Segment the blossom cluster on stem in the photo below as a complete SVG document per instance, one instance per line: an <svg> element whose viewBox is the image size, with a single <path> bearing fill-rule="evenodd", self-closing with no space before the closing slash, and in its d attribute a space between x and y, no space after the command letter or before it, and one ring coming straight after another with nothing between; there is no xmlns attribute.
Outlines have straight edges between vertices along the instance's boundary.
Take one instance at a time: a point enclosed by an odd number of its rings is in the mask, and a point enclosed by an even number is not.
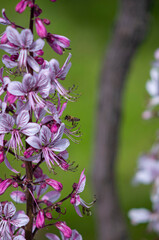
<svg viewBox="0 0 159 240"><path fill-rule="evenodd" d="M50 24L50 20L41 18L42 9L35 2L35 0L20 0L15 8L16 12L22 14L28 7L31 12L30 16L29 29L26 29L22 26L11 21L7 16L5 9L2 9L2 17L0 17L0 24L4 25L5 29L0 38L0 49L5 52L2 58L3 65L0 70L0 164L4 164L10 170L10 177L0 176L0 195L2 195L11 188L15 188L10 194L10 198L17 204L22 205L26 205L26 213L23 211L17 211L14 204L9 199L0 203L0 240L32 240L39 230L50 226L50 231L52 232L54 228L58 229L62 240L82 240L82 237L76 229L72 230L65 221L59 218L66 214L67 210L64 206L64 202L67 200L73 205L78 215L82 218L84 212L90 215L90 208L94 202L87 204L80 196L84 189L86 181L86 177L83 170L80 176L78 183L73 183L71 192L62 197L63 185L55 176L56 169L60 168L62 173L76 170L78 166L69 160L69 156L68 149L71 141L78 143L81 135L78 123L80 119L66 115L65 110L68 103L76 101L77 97L73 92L73 88L67 89L62 85L71 67L71 53L69 53L62 67L54 57L49 61L45 60L43 47L45 43L57 54L62 55L65 50L70 50L70 41L67 37L48 32L46 26ZM46 233L46 239L56 240L60 239L60 237L52 233ZM43 171L42 164L45 163L52 176L48 176ZM34 40L34 25L39 38ZM13 167L14 161L18 161L19 168ZM57 0L51 0L52 3Z"/></svg>

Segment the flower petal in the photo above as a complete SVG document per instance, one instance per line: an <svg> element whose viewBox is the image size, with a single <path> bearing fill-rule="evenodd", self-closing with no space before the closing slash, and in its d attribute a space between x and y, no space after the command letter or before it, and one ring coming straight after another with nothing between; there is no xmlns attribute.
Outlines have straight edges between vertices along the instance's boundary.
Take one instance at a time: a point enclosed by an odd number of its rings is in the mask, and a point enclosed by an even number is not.
<svg viewBox="0 0 159 240"><path fill-rule="evenodd" d="M35 79L34 78L31 74L27 73L29 74L25 74L23 78L22 85L23 88L25 92L29 92L33 89L35 85Z"/></svg>
<svg viewBox="0 0 159 240"><path fill-rule="evenodd" d="M4 161L7 168L13 172L17 174L20 173L14 169L10 164L6 156L5 155Z"/></svg>
<svg viewBox="0 0 159 240"><path fill-rule="evenodd" d="M11 82L8 86L8 89L7 90L12 94L16 96L24 96L25 94L24 90L22 86L22 83L17 81L15 81Z"/></svg>
<svg viewBox="0 0 159 240"><path fill-rule="evenodd" d="M21 132L26 135L29 136L30 136L34 135L40 131L40 125L36 123L29 123L26 125L22 128L21 127Z"/></svg>
<svg viewBox="0 0 159 240"><path fill-rule="evenodd" d="M85 169L84 169L81 174L80 177L77 189L76 190L77 194L78 193L84 192L83 191L85 187L86 180L86 176L84 174Z"/></svg>
<svg viewBox="0 0 159 240"><path fill-rule="evenodd" d="M3 114L1 118L0 119L0 134L2 134L6 133L11 130L12 130L13 127L15 122L12 116L8 114Z"/></svg>
<svg viewBox="0 0 159 240"><path fill-rule="evenodd" d="M46 200L52 202L53 203L57 201L60 197L61 196L60 192L56 191L49 191L51 192L47 192L42 198L42 201Z"/></svg>
<svg viewBox="0 0 159 240"><path fill-rule="evenodd" d="M8 53L12 55L17 54L18 50L18 48L11 46L7 44L0 44L0 49L1 49Z"/></svg>
<svg viewBox="0 0 159 240"><path fill-rule="evenodd" d="M18 191L15 191L11 192L10 196L12 199L13 200L17 203L25 203L26 201L25 193L17 190Z"/></svg>
<svg viewBox="0 0 159 240"><path fill-rule="evenodd" d="M43 143L41 144L47 145L48 144L51 137L51 132L49 128L45 126L42 126L41 130L40 131L40 137L39 135L40 141Z"/></svg>
<svg viewBox="0 0 159 240"><path fill-rule="evenodd" d="M51 147L51 150L58 152L62 152L62 151L66 150L66 149L70 144L69 140L67 139L63 139L59 140L59 141L54 143Z"/></svg>
<svg viewBox="0 0 159 240"><path fill-rule="evenodd" d="M26 110L21 111L18 115L16 121L16 123L19 129L20 126L20 128L25 126L29 121L30 115L29 117L29 112Z"/></svg>
<svg viewBox="0 0 159 240"><path fill-rule="evenodd" d="M34 42L33 43L30 48L29 50L32 52L34 52L40 50L44 47L45 43L42 39L38 39Z"/></svg>
<svg viewBox="0 0 159 240"><path fill-rule="evenodd" d="M34 71L39 72L40 70L40 68L38 64L33 57L29 56L27 57L27 61L29 65Z"/></svg>
<svg viewBox="0 0 159 240"><path fill-rule="evenodd" d="M21 46L20 39L20 35L18 31L14 28L10 26L9 25L6 29L7 37L10 43L11 43L17 46Z"/></svg>
<svg viewBox="0 0 159 240"><path fill-rule="evenodd" d="M16 213L13 217L10 222L11 222L11 224L17 227L21 227L26 225L29 221L29 217L23 212L25 211L20 211L16 212Z"/></svg>
<svg viewBox="0 0 159 240"><path fill-rule="evenodd" d="M13 68L17 66L19 64L17 62L11 61L9 56L7 55L3 55L2 60L2 61L5 65L7 68Z"/></svg>
<svg viewBox="0 0 159 240"><path fill-rule="evenodd" d="M60 240L60 238L56 235L51 233L47 233L45 236L50 240Z"/></svg>
<svg viewBox="0 0 159 240"><path fill-rule="evenodd" d="M13 203L11 202L7 202L4 207L4 214L6 218L10 218L11 217L15 214L16 210L16 209Z"/></svg>
<svg viewBox="0 0 159 240"><path fill-rule="evenodd" d="M30 29L25 29L21 31L20 37L21 39L20 38L21 42L21 46L25 48L29 48L33 41L33 35Z"/></svg>
<svg viewBox="0 0 159 240"><path fill-rule="evenodd" d="M30 136L32 137L28 137L26 140L27 143L31 146L36 149L41 149L42 145L41 147L41 142L39 138L35 136Z"/></svg>

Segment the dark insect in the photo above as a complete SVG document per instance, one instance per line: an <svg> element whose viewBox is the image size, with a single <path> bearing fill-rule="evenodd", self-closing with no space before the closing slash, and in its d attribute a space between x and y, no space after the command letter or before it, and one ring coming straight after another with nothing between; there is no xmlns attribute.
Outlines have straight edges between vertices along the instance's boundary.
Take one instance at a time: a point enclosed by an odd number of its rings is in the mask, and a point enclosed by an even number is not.
<svg viewBox="0 0 159 240"><path fill-rule="evenodd" d="M75 122L81 121L79 120L81 119L68 115L66 115L64 119L68 121L68 122L72 122L72 125L75 126Z"/></svg>

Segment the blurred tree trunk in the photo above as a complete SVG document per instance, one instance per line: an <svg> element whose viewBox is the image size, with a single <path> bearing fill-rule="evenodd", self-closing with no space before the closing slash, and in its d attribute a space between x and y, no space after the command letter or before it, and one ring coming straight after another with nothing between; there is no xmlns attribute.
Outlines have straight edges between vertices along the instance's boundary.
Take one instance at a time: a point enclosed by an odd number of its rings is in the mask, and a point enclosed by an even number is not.
<svg viewBox="0 0 159 240"><path fill-rule="evenodd" d="M98 240L124 240L128 238L125 222L124 222L120 208L119 203L115 180L115 169L117 153L118 142L121 114L122 98L126 75L129 69L131 61L137 48L144 38L146 33L149 17L149 13L151 0L121 0L120 10L111 41L111 42L104 60L103 67L101 75L99 91L99 99L97 116L95 152L95 158L93 178L94 185L97 198L96 208L97 218L97 226L99 233Z"/></svg>

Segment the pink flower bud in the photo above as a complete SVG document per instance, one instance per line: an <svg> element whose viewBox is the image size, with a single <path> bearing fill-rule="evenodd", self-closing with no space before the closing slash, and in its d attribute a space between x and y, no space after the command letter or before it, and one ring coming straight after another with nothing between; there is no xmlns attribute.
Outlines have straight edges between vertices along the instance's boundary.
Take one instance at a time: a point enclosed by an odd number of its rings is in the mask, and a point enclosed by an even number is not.
<svg viewBox="0 0 159 240"><path fill-rule="evenodd" d="M47 35L47 31L44 25L42 20L40 18L36 18L35 21L35 25L37 33L41 38L45 38Z"/></svg>
<svg viewBox="0 0 159 240"><path fill-rule="evenodd" d="M64 237L69 238L72 236L72 230L64 223L66 222L59 222L55 223L55 226L63 233Z"/></svg>
<svg viewBox="0 0 159 240"><path fill-rule="evenodd" d="M35 173L33 173L35 178L41 178L43 174L43 172L41 168L39 167L37 167L34 172Z"/></svg>
<svg viewBox="0 0 159 240"><path fill-rule="evenodd" d="M33 58L37 61L37 62L40 66L41 65L44 63L44 59L41 57L36 56L36 57Z"/></svg>
<svg viewBox="0 0 159 240"><path fill-rule="evenodd" d="M46 212L45 215L48 219L52 219L52 214L50 212Z"/></svg>
<svg viewBox="0 0 159 240"><path fill-rule="evenodd" d="M0 194L1 196L12 183L14 181L11 179L7 179L3 181L0 183Z"/></svg>
<svg viewBox="0 0 159 240"><path fill-rule="evenodd" d="M37 17L42 13L42 9L36 4L34 4L34 16Z"/></svg>
<svg viewBox="0 0 159 240"><path fill-rule="evenodd" d="M15 189L16 188L18 187L18 183L14 181L13 180L12 185Z"/></svg>
<svg viewBox="0 0 159 240"><path fill-rule="evenodd" d="M47 25L51 24L50 23L50 20L48 19L43 19L43 23Z"/></svg>
<svg viewBox="0 0 159 240"><path fill-rule="evenodd" d="M32 1L28 1L28 7L33 8L34 6L33 2Z"/></svg>
<svg viewBox="0 0 159 240"><path fill-rule="evenodd" d="M45 53L44 52L43 50L39 50L35 52L37 53L36 54L41 56Z"/></svg>
<svg viewBox="0 0 159 240"><path fill-rule="evenodd" d="M10 58L11 61L16 61L18 59L19 55L20 54L15 54L17 55L11 55Z"/></svg>
<svg viewBox="0 0 159 240"><path fill-rule="evenodd" d="M7 43L7 41L8 41L6 32L1 36L0 41L0 43L3 44Z"/></svg>
<svg viewBox="0 0 159 240"><path fill-rule="evenodd" d="M75 204L76 202L76 201L75 197L72 197L70 201L71 204Z"/></svg>
<svg viewBox="0 0 159 240"><path fill-rule="evenodd" d="M57 132L59 128L59 124L52 124L51 129L50 129L52 133L57 133Z"/></svg>
<svg viewBox="0 0 159 240"><path fill-rule="evenodd" d="M0 162L1 164L4 160L4 152L2 151L0 151Z"/></svg>
<svg viewBox="0 0 159 240"><path fill-rule="evenodd" d="M59 182L55 180L51 179L46 179L45 182L52 187L57 191L61 191L63 189L63 185Z"/></svg>
<svg viewBox="0 0 159 240"><path fill-rule="evenodd" d="M43 228L45 223L44 212L42 209L38 212L36 220L36 227L39 228Z"/></svg>
<svg viewBox="0 0 159 240"><path fill-rule="evenodd" d="M24 12L25 8L26 10L27 5L27 1L25 0L21 0L16 6L15 11L16 9L16 12L20 13Z"/></svg>
<svg viewBox="0 0 159 240"><path fill-rule="evenodd" d="M10 104L12 104L16 101L17 97L13 95L7 91L7 102Z"/></svg>
<svg viewBox="0 0 159 240"><path fill-rule="evenodd" d="M46 183L42 183L41 186L42 189L46 188Z"/></svg>

